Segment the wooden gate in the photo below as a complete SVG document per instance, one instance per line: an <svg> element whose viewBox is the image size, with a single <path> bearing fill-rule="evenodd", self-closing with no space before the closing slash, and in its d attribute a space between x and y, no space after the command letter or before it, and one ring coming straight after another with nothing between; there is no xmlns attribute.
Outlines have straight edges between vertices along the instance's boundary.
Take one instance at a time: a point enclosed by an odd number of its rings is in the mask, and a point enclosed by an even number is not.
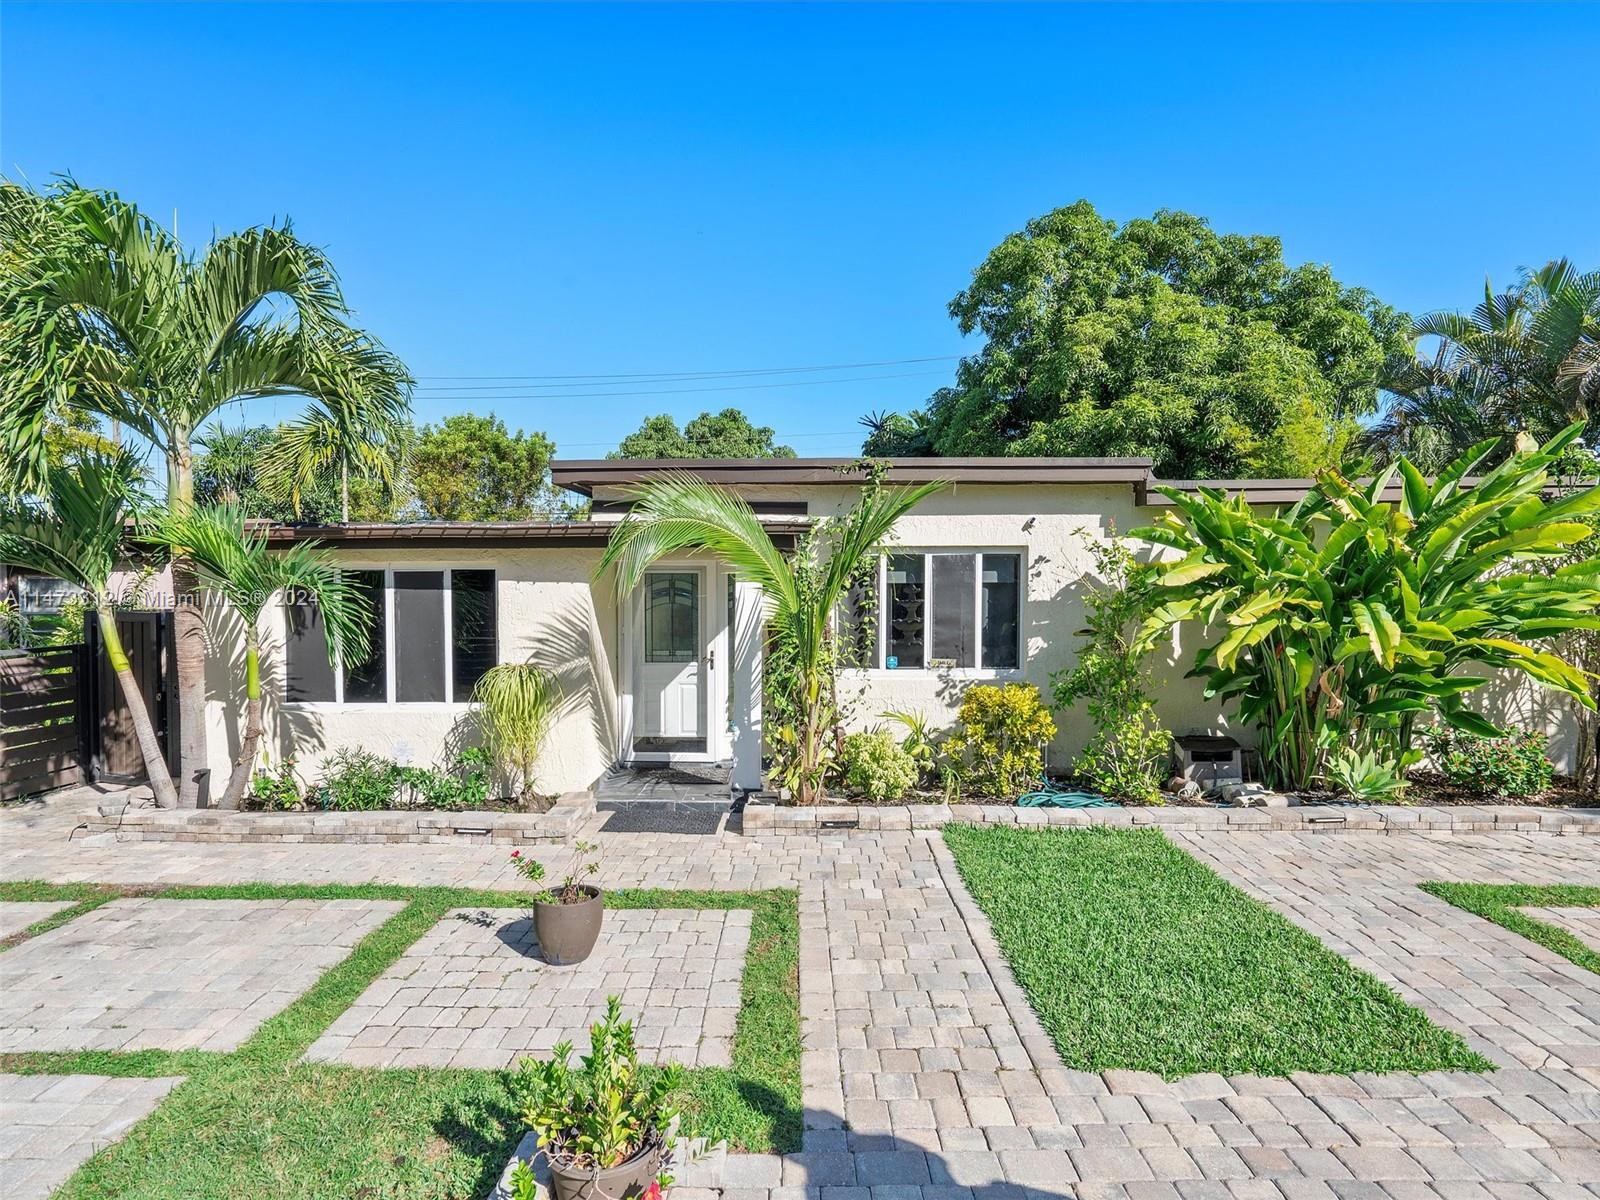
<svg viewBox="0 0 1600 1200"><path fill-rule="evenodd" d="M118 633L170 769L175 769L175 683L171 612L151 611L126 611L115 614ZM101 644L97 627L91 622L86 631L92 669L90 711L97 715L88 738L91 775L96 782L135 783L146 779L146 770L123 692Z"/></svg>
<svg viewBox="0 0 1600 1200"><path fill-rule="evenodd" d="M11 800L84 781L89 708L86 681L86 649L81 644L52 649L0 651L0 800Z"/></svg>

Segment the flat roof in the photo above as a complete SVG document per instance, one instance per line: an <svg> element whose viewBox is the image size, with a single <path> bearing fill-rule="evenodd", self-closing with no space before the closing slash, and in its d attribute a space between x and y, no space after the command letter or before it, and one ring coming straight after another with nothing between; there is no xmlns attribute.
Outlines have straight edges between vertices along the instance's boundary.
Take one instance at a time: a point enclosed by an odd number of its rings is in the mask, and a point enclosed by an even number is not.
<svg viewBox="0 0 1600 1200"><path fill-rule="evenodd" d="M438 521L359 523L343 525L271 525L268 530L269 544L313 540L346 549L365 548L377 549L403 547L464 548L492 546L604 546L617 526L617 521L442 522ZM808 525L805 521L767 520L762 525L781 543L804 533Z"/></svg>
<svg viewBox="0 0 1600 1200"><path fill-rule="evenodd" d="M646 482L665 473L686 473L721 485L856 485L868 478L860 456L828 458L696 459L558 459L551 462L552 482L559 487L591 497L599 487L622 488ZM910 484L937 481L955 483L974 482L1018 485L1111 482L1138 483L1148 478L1152 460L1142 457L1108 458L1027 457L924 457L884 459L888 481Z"/></svg>

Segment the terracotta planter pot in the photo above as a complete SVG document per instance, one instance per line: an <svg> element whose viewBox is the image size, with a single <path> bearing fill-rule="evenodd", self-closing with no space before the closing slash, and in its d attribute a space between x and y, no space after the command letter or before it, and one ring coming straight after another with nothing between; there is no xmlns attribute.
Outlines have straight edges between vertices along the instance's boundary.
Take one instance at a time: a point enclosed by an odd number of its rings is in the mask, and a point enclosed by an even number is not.
<svg viewBox="0 0 1600 1200"><path fill-rule="evenodd" d="M604 910L601 889L584 884L580 889L588 897L573 904L564 904L555 899L553 890L541 893L533 901L533 920L535 933L544 959L552 965L571 965L584 961L593 951L601 929Z"/></svg>
<svg viewBox="0 0 1600 1200"><path fill-rule="evenodd" d="M552 1189L556 1200L636 1200L659 1174L663 1149L658 1145L644 1150L617 1166L596 1172L562 1165L552 1159L550 1163Z"/></svg>

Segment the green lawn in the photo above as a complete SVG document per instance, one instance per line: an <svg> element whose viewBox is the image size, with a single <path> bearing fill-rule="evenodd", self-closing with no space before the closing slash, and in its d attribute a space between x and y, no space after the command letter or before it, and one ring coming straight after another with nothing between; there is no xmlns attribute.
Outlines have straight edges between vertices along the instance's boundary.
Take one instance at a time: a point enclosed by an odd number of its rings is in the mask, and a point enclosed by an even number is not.
<svg viewBox="0 0 1600 1200"><path fill-rule="evenodd" d="M1532 918L1515 910L1526 907L1600 907L1600 887L1573 885L1513 885L1431 882L1420 885L1424 890L1456 906L1492 921L1549 949L1590 971L1600 973L1600 955L1579 939L1559 927Z"/></svg>
<svg viewBox="0 0 1600 1200"><path fill-rule="evenodd" d="M1067 1066L1087 1070L1142 1069L1170 1078L1200 1072L1284 1075L1296 1071L1341 1073L1449 1069L1491 1070L1492 1064L1297 926L1232 886L1154 830L1035 830L951 825L943 833L964 879L994 926L997 939Z"/></svg>
<svg viewBox="0 0 1600 1200"><path fill-rule="evenodd" d="M73 900L73 915L125 893L184 899L340 898L398 900L407 906L374 931L295 1003L268 1021L236 1052L49 1053L0 1056L0 1071L188 1076L122 1141L94 1156L58 1194L61 1198L140 1200L349 1197L365 1200L475 1200L488 1192L521 1132L507 1073L455 1070L380 1070L298 1062L305 1049L390 965L450 908L523 905L522 893L440 888L251 885L157 890L12 882L0 885L0 900ZM797 1151L801 1131L796 894L790 889L744 892L632 890L607 893L612 908L748 908L754 913L731 1066L688 1071L684 1100L686 1128L750 1151ZM22 934L27 937L61 922L61 914Z"/></svg>

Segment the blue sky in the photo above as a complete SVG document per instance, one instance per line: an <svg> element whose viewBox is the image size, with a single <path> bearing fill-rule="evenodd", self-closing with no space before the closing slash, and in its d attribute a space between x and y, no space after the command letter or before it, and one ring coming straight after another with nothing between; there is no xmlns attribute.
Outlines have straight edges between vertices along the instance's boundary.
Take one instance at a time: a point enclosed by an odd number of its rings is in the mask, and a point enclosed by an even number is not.
<svg viewBox="0 0 1600 1200"><path fill-rule="evenodd" d="M1281 235L1290 261L1327 261L1339 277L1412 311L1470 305L1484 282L1560 254L1600 267L1600 10L1593 6L844 6L581 7L453 4L45 5L9 0L0 11L0 171L42 184L58 171L119 191L167 219L176 207L184 241L289 214L302 235L330 249L361 321L402 355L419 379L418 415L494 410L513 426L549 431L565 456L599 456L648 414L739 405L805 454L851 453L860 443L855 419L871 409L913 407L948 379L964 346L944 307L991 245L1034 215L1085 196L1117 220L1171 206L1207 216L1219 230ZM890 365L772 375L663 380L664 375L865 363ZM252 418L291 414L287 401L256 406ZM552 376L636 376L580 384Z"/></svg>

